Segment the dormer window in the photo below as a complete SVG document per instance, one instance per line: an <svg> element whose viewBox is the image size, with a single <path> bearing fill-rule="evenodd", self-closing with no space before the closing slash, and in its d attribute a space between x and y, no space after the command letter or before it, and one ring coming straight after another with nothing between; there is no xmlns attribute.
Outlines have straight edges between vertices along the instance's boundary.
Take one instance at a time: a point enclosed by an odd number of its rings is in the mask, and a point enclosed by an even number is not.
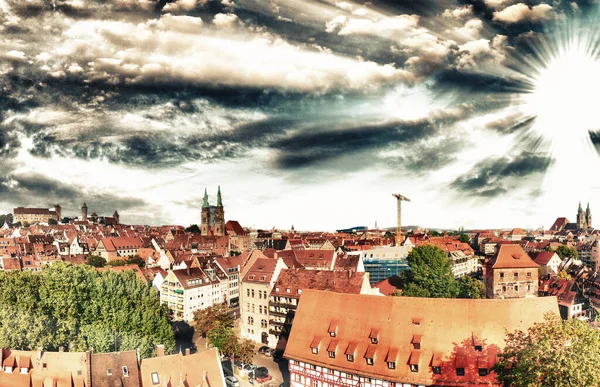
<svg viewBox="0 0 600 387"><path fill-rule="evenodd" d="M441 374L441 367L439 366L433 366L432 369L433 374L437 374L437 375Z"/></svg>
<svg viewBox="0 0 600 387"><path fill-rule="evenodd" d="M374 362L373 358L366 358L366 361L367 365L373 365L374 363Z"/></svg>
<svg viewBox="0 0 600 387"><path fill-rule="evenodd" d="M414 364L411 364L410 367L411 372L418 372L418 365Z"/></svg>
<svg viewBox="0 0 600 387"><path fill-rule="evenodd" d="M313 354L318 354L319 345L321 340L321 337L315 336L310 346Z"/></svg>
<svg viewBox="0 0 600 387"><path fill-rule="evenodd" d="M276 287L275 290L277 292L279 292L279 287Z"/></svg>
<svg viewBox="0 0 600 387"><path fill-rule="evenodd" d="M412 324L417 326L421 325L422 319L423 318L417 317L413 317L412 320Z"/></svg>
<svg viewBox="0 0 600 387"><path fill-rule="evenodd" d="M158 385L160 383L159 380L159 376L157 372L152 372L151 375L152 384L154 385Z"/></svg>
<svg viewBox="0 0 600 387"><path fill-rule="evenodd" d="M290 293L290 288L286 288L286 293Z"/></svg>
<svg viewBox="0 0 600 387"><path fill-rule="evenodd" d="M367 365L373 365L374 363L374 359L377 348L377 346L373 345L369 345L365 354L365 357Z"/></svg>
<svg viewBox="0 0 600 387"><path fill-rule="evenodd" d="M336 337L337 325L337 320L331 320L328 330L330 337Z"/></svg>
<svg viewBox="0 0 600 387"><path fill-rule="evenodd" d="M413 335L412 343L413 345L413 349L418 350L420 350L421 346L422 335Z"/></svg>
<svg viewBox="0 0 600 387"><path fill-rule="evenodd" d="M328 354L330 358L335 358L335 351L328 351Z"/></svg>
<svg viewBox="0 0 600 387"><path fill-rule="evenodd" d="M378 343L379 329L373 328L370 333L369 338L371 339L371 343L373 344L377 344Z"/></svg>
<svg viewBox="0 0 600 387"><path fill-rule="evenodd" d="M332 339L327 349L329 357L331 358L335 358L335 352L337 348L337 343L339 342L335 339Z"/></svg>
<svg viewBox="0 0 600 387"><path fill-rule="evenodd" d="M112 375L112 368L108 368L107 371L107 375L110 376Z"/></svg>
<svg viewBox="0 0 600 387"><path fill-rule="evenodd" d="M129 375L128 371L128 367L127 366L123 366L122 368L122 372L123 376L127 377Z"/></svg>
<svg viewBox="0 0 600 387"><path fill-rule="evenodd" d="M345 355L347 356L347 361L352 362L354 361L354 355L350 354Z"/></svg>
<svg viewBox="0 0 600 387"><path fill-rule="evenodd" d="M389 370L390 369L395 369L395 362L387 362Z"/></svg>

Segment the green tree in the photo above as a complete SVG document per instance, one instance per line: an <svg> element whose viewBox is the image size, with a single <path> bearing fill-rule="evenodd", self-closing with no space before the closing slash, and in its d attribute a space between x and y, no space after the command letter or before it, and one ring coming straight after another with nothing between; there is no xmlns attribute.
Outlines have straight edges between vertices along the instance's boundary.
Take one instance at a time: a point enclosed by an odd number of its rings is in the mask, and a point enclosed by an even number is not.
<svg viewBox="0 0 600 387"><path fill-rule="evenodd" d="M459 241L463 243L470 243L470 240L468 235L466 234L461 234L459 238Z"/></svg>
<svg viewBox="0 0 600 387"><path fill-rule="evenodd" d="M233 327L234 318L224 303L220 303L203 309L195 310L193 320L196 331L204 337L214 328L218 326L225 327Z"/></svg>
<svg viewBox="0 0 600 387"><path fill-rule="evenodd" d="M565 245L561 245L557 247L556 252L562 260L566 257L570 257L577 258L578 254L576 248L569 248Z"/></svg>
<svg viewBox="0 0 600 387"><path fill-rule="evenodd" d="M238 339L237 348L235 354L239 356L242 362L251 363L253 359L255 352L255 343L251 340L243 338Z"/></svg>
<svg viewBox="0 0 600 387"><path fill-rule="evenodd" d="M390 231L386 231L384 235L384 238L388 239L392 239L396 236Z"/></svg>
<svg viewBox="0 0 600 387"><path fill-rule="evenodd" d="M72 219L68 217L63 217L62 222L63 224L67 224L70 223L70 222Z"/></svg>
<svg viewBox="0 0 600 387"><path fill-rule="evenodd" d="M145 267L146 263L139 255L135 255L126 259L126 264L133 264L137 265L142 269Z"/></svg>
<svg viewBox="0 0 600 387"><path fill-rule="evenodd" d="M483 282L469 276L464 276L458 280L459 291L458 298L481 299L486 298L486 290L485 286Z"/></svg>
<svg viewBox="0 0 600 387"><path fill-rule="evenodd" d="M210 330L207 334L207 338L209 342L220 350L225 353L231 354L235 349L236 343L233 341L237 339L232 327L231 327L218 324Z"/></svg>
<svg viewBox="0 0 600 387"><path fill-rule="evenodd" d="M585 322L575 319L563 320L557 315L550 313L545 316L545 322L536 324L526 332L516 331L507 335L505 348L500 356L500 360L494 367L500 382L507 386L518 387L539 387L546 386L561 387L584 386L600 386L600 374L597 370L600 366L600 332L592 328Z"/></svg>
<svg viewBox="0 0 600 387"><path fill-rule="evenodd" d="M115 266L113 267L120 266L125 266L127 263L128 262L124 259L114 259L116 260L111 260L106 263L109 266Z"/></svg>
<svg viewBox="0 0 600 387"><path fill-rule="evenodd" d="M184 230L187 232L189 232L199 234L202 232L197 224L193 224L191 225Z"/></svg>
<svg viewBox="0 0 600 387"><path fill-rule="evenodd" d="M558 278L561 279L571 280L572 278L570 274L569 274L563 269L562 271L561 269L557 275Z"/></svg>
<svg viewBox="0 0 600 387"><path fill-rule="evenodd" d="M107 263L106 259L100 256L96 255L92 255L88 258L87 263L89 265L95 267L104 267Z"/></svg>
<svg viewBox="0 0 600 387"><path fill-rule="evenodd" d="M48 224L51 225L57 225L58 223L58 221L52 218L48 220Z"/></svg>
<svg viewBox="0 0 600 387"><path fill-rule="evenodd" d="M402 294L405 296L420 297L443 298L456 298L459 293L459 287L452 273L450 261L447 257L445 252L436 246L430 245L423 245L412 249L407 258L410 269L402 271L399 275L405 285Z"/></svg>

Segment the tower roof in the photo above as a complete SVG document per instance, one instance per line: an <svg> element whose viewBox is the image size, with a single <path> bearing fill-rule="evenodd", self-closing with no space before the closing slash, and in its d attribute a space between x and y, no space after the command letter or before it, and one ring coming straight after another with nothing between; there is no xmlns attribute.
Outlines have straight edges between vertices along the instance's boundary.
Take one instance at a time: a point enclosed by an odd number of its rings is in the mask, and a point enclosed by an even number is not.
<svg viewBox="0 0 600 387"><path fill-rule="evenodd" d="M203 200L202 208L209 208L210 206L208 200L208 196L206 188L205 187L205 192Z"/></svg>
<svg viewBox="0 0 600 387"><path fill-rule="evenodd" d="M590 210L589 201L587 204L586 212L590 212Z"/></svg>
<svg viewBox="0 0 600 387"><path fill-rule="evenodd" d="M217 202L217 206L220 207L224 206L223 205L222 202L220 186L218 186Z"/></svg>
<svg viewBox="0 0 600 387"><path fill-rule="evenodd" d="M582 212L582 209L581 202L579 202L578 211L578 212Z"/></svg>

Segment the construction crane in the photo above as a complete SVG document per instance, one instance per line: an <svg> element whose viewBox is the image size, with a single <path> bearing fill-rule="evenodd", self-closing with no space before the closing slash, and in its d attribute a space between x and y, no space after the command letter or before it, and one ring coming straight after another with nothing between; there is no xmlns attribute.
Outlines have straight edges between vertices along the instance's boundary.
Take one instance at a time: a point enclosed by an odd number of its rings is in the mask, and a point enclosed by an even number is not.
<svg viewBox="0 0 600 387"><path fill-rule="evenodd" d="M393 194L391 195L397 199L397 220L396 241L396 246L400 245L402 241L401 236L402 236L401 223L401 203L402 201L406 201L410 202L410 199L402 195L398 194Z"/></svg>

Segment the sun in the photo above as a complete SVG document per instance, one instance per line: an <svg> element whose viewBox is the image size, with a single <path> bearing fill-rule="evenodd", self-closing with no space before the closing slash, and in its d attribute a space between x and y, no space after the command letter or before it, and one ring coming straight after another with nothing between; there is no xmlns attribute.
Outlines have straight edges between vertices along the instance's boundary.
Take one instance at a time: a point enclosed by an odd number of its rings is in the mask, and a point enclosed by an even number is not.
<svg viewBox="0 0 600 387"><path fill-rule="evenodd" d="M557 51L537 72L532 81L532 91L525 96L525 105L528 114L536 117L535 129L544 138L552 143L552 148L575 152L583 146L590 147L589 131L600 130L600 63L600 58L585 45L580 45L575 42Z"/></svg>

